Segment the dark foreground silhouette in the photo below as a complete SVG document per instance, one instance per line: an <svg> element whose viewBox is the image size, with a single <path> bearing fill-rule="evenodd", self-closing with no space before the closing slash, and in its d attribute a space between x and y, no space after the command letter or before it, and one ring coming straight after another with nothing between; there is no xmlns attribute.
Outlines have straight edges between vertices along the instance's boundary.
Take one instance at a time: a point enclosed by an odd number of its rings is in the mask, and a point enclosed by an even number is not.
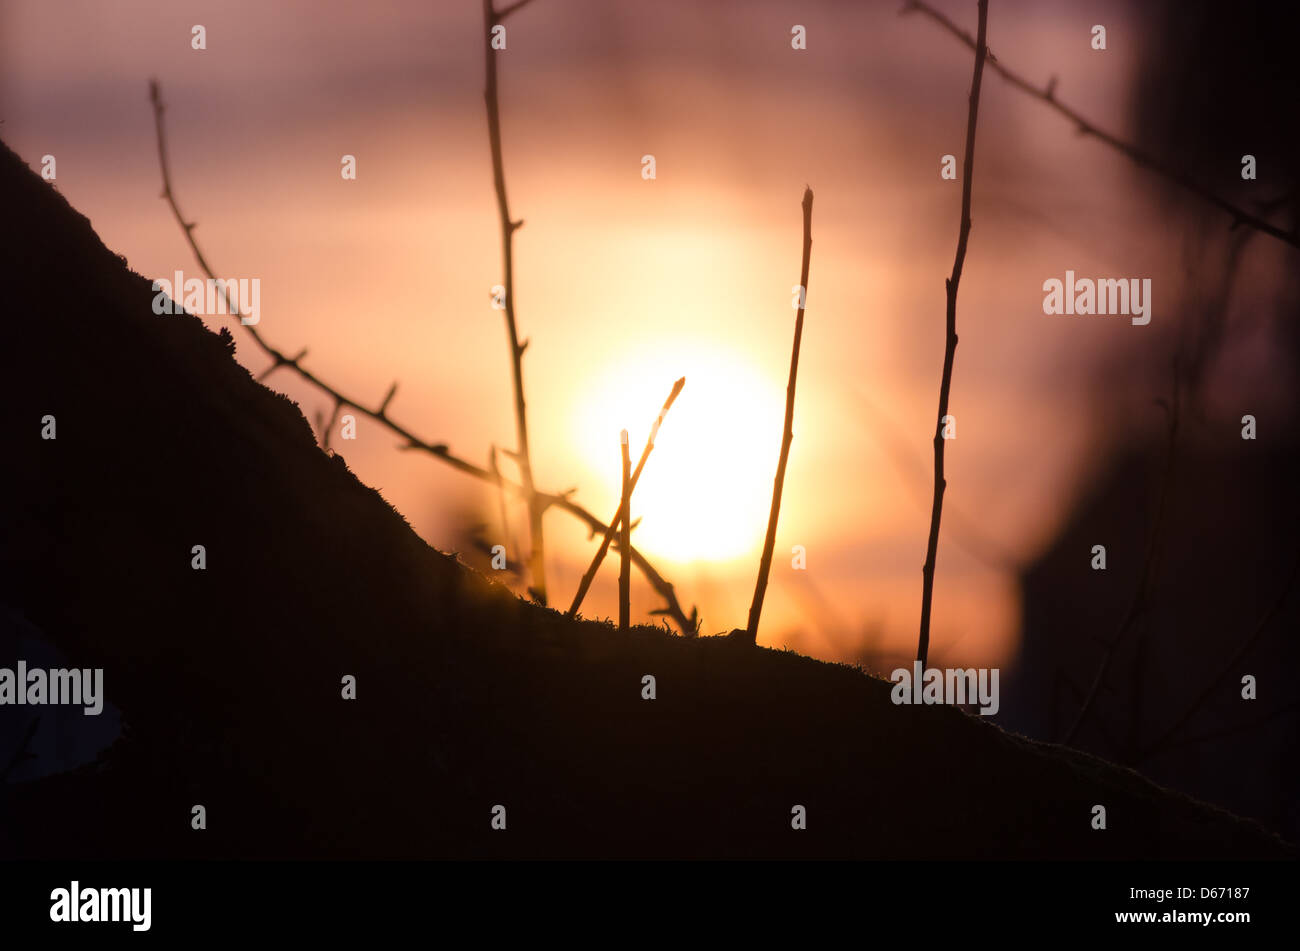
<svg viewBox="0 0 1300 951"><path fill-rule="evenodd" d="M123 716L124 733L95 765L1 788L0 853L21 856L412 856L1284 857L1294 851L1260 828L1090 756L1025 740L952 708L893 706L889 684L850 668L716 638L688 640L646 627L621 636L607 624L572 621L516 598L423 542L385 501L319 448L296 405L256 382L233 358L233 341L188 316L154 316L151 285L101 244L88 222L6 148L0 147L0 263L7 320L0 355L6 448L0 496L0 604L57 645L72 666L103 667L106 696ZM341 677L357 677L357 700L341 699ZM207 830L190 829L194 804L207 809ZM57 440L39 437L45 415L57 417ZM195 544L206 546L207 570L190 568ZM657 679L657 700L641 699L645 674ZM1090 826L1096 803L1108 810L1104 832ZM807 810L807 830L790 828L795 805ZM495 805L506 806L506 830L490 825Z"/></svg>

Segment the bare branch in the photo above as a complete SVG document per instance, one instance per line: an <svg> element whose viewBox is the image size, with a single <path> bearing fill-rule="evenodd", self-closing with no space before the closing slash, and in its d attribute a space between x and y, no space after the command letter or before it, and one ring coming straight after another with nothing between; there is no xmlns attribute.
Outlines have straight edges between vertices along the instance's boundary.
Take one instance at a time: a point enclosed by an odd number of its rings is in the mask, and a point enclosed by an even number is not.
<svg viewBox="0 0 1300 951"><path fill-rule="evenodd" d="M1183 746L1197 745L1222 739L1229 736L1246 731L1255 730L1274 720L1300 712L1300 703L1290 703L1244 723L1235 724L1216 730L1183 739L1176 739L1162 745L1165 749ZM1153 754L1155 750L1144 751L1143 757Z"/></svg>
<svg viewBox="0 0 1300 951"><path fill-rule="evenodd" d="M1156 511L1137 588L1113 639L1105 644L1101 663L1083 703L1072 725L1061 742L1066 745L1071 745L1094 705L1120 645L1135 622L1147 611L1151 584L1154 577L1157 552L1164 526L1168 499L1173 478L1180 418L1180 385L1178 369L1175 363L1173 401L1165 406L1169 413L1168 446L1163 473L1161 479Z"/></svg>
<svg viewBox="0 0 1300 951"><path fill-rule="evenodd" d="M521 7L523 0L498 13L493 10L493 0L483 0L486 84L485 97L494 182L501 225L505 288L504 314L512 367L518 461L529 514L531 591L542 604L547 601L543 531L544 506L540 500L534 484L529 443L522 370L522 358L526 344L520 345L517 328L513 279L513 234L524 222L512 220L509 210L503 164L497 70L497 53L492 47L491 28L507 15Z"/></svg>
<svg viewBox="0 0 1300 951"><path fill-rule="evenodd" d="M619 526L620 567L619 578L619 630L626 633L629 628L630 602L630 560L628 554L630 547L629 539L630 501L632 490L628 431L623 429L620 438L622 469L622 481Z"/></svg>
<svg viewBox="0 0 1300 951"><path fill-rule="evenodd" d="M263 352L280 365L289 366L303 379L336 401L340 407L349 407L380 424L403 440L402 451L418 450L429 454L457 470L524 498L530 494L525 488L453 454L445 443L434 443L421 439L386 415L347 396L268 343L252 324L242 326ZM216 280L214 271L208 264L185 222L173 195L162 118L164 108L157 81L150 81L150 89L154 112L163 187L162 197L166 199L196 260L209 279ZM633 562L667 604L667 611L684 635L693 635L697 631L694 609L690 619L684 614L673 587L642 554L633 547L630 551ZM582 506L564 495L532 492L541 508L556 506L586 524L592 534L608 532L609 527ZM228 294L222 284L229 312L234 313Z"/></svg>
<svg viewBox="0 0 1300 951"><path fill-rule="evenodd" d="M339 417L342 407L342 403L336 398L333 402L330 416L324 423L321 430L321 445L323 449L330 450L330 442L333 428Z"/></svg>
<svg viewBox="0 0 1300 951"><path fill-rule="evenodd" d="M978 35L969 105L964 161L961 218L957 247L951 276L946 280L946 343L934 440L934 489L926 558L923 568L923 595L917 656L923 668L928 654L933 594L940 526L946 481L944 473L945 428L948 412L955 352L958 342L956 327L956 302L971 226L970 214L975 138L982 77L987 51L986 45L988 1L978 0Z"/></svg>
<svg viewBox="0 0 1300 951"><path fill-rule="evenodd" d="M569 617L575 616L581 605L623 519L624 511L621 501L619 508L605 531L602 542L580 582L579 587L568 612ZM654 441L664 418L684 386L685 378L683 377L676 381L670 393L653 424L648 439L636 468L631 477L631 486L634 490L650 454L654 447ZM687 621L673 601L669 607L674 618L685 632Z"/></svg>
<svg viewBox="0 0 1300 951"><path fill-rule="evenodd" d="M497 459L498 453L497 447L493 444L490 448L489 459L490 471L497 480L499 515L501 523L503 543L508 546L508 550L513 552L517 551L510 527L506 494L501 482L501 475Z"/></svg>
<svg viewBox="0 0 1300 951"><path fill-rule="evenodd" d="M799 304L797 309L787 390L783 438L774 484L769 521L754 594L749 614L745 635L749 643L756 643L759 621L769 577L784 481L790 448L793 437L793 417L798 365L804 319L812 242L811 235L811 221L813 194L810 187L806 187L802 202L803 220L803 236Z"/></svg>
<svg viewBox="0 0 1300 951"><path fill-rule="evenodd" d="M516 0L516 2L510 4L501 10L493 13L493 22L499 23L505 20L508 16L529 4L533 0Z"/></svg>
<svg viewBox="0 0 1300 951"><path fill-rule="evenodd" d="M1228 214L1233 220L1233 228L1243 224L1294 247L1300 247L1300 230L1286 231L1247 211L1149 153L1099 128L1056 97L1056 77L1051 78L1046 88L1040 89L1021 76L1001 64L990 53L989 66L1012 86L1045 103L1074 124L1078 134L1093 137L1123 154L1140 166L1148 169ZM980 53L987 51L982 41L978 42L945 15L920 0L910 0L901 9L900 14L919 12L929 17L970 48Z"/></svg>
<svg viewBox="0 0 1300 951"><path fill-rule="evenodd" d="M282 366L291 366L296 367L299 361L303 359L307 355L308 351L305 347L295 356L287 359L277 354L273 360L272 365L262 372L257 378L260 382L264 381L277 369ZM230 303L227 298L227 310L230 310Z"/></svg>
<svg viewBox="0 0 1300 951"><path fill-rule="evenodd" d="M914 453L897 425L863 393L858 392L859 404L871 418L864 423L886 452L919 504L923 506L932 503L928 480L929 474L921 457ZM945 507L946 518L941 529L941 539L947 538L972 557L989 566L1001 570L1015 570L1021 565L1016 555L1000 543L987 536L975 520L955 507L949 499Z"/></svg>
<svg viewBox="0 0 1300 951"><path fill-rule="evenodd" d="M24 762L37 758L35 754L30 752L30 745L40 721L40 716L36 716L31 722L21 741L4 769L0 771L0 783L6 782L10 773Z"/></svg>
<svg viewBox="0 0 1300 951"><path fill-rule="evenodd" d="M1140 755L1144 760L1172 744L1171 740L1196 714L1226 679L1236 671L1238 665L1280 613L1300 574L1300 558L1297 558L1286 581L1274 602L1261 618L1254 630L1183 714L1158 737L1143 749Z"/></svg>

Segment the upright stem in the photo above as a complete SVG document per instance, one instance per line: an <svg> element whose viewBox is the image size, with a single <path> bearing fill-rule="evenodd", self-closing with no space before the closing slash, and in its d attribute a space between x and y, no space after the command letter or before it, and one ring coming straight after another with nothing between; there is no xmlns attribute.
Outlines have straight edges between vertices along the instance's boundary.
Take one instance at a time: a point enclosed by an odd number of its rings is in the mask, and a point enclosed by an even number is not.
<svg viewBox="0 0 1300 951"><path fill-rule="evenodd" d="M978 25L973 79L970 96L964 160L962 201L960 231L952 273L946 281L946 345L934 441L934 490L926 559L923 569L923 595L917 658L924 667L928 654L934 582L943 499L946 483L944 472L944 452L946 441L942 436L948 411L953 367L958 337L956 330L956 301L971 225L970 213L975 137L981 83L986 54L987 0L978 0Z"/></svg>
<svg viewBox="0 0 1300 951"><path fill-rule="evenodd" d="M1117 654L1117 649L1129 631L1148 610L1157 559L1167 515L1175 468L1181 412L1181 385L1177 363L1174 372L1173 396L1169 408L1168 448L1160 481L1155 513L1137 587L1113 639L1104 646L1103 658L1079 711L1061 742L1065 745L1072 745L1094 706Z"/></svg>
<svg viewBox="0 0 1300 951"><path fill-rule="evenodd" d="M1139 166L1150 170L1231 216L1233 228L1244 225L1292 246L1300 248L1300 229L1293 227L1288 231L1274 225L1228 200L1172 165L1100 128L1058 98L1056 93L1057 77L1052 77L1046 86L1039 88L994 58L987 65L1013 87L1043 102L1075 125L1078 134L1092 137L1124 155ZM968 47L975 48L977 42L949 18L921 0L908 0L900 13L920 12L931 18Z"/></svg>
<svg viewBox="0 0 1300 951"><path fill-rule="evenodd" d="M280 367L288 368L304 381L330 397L338 408L350 408L376 422L403 441L402 449L424 452L456 470L501 488L522 499L529 497L523 486L508 480L499 472L484 468L454 454L445 443L422 439L393 419L387 411L388 400L376 407L346 394L304 366L305 348L292 356L270 344L253 325L241 325L243 331L273 363L259 376L259 380ZM165 199L193 255L208 279L215 280L217 276L206 260L194 236L195 223L187 222L180 210L170 176L163 119L164 106L157 81L150 81L150 95L154 110L160 168ZM689 617L682 608L674 586L633 546L630 551L634 563L666 604L662 612L670 617L685 636L695 636L698 626L695 609ZM610 528L584 507L572 500L569 493L536 493L541 508L554 507L580 520L593 534L607 532ZM497 15L499 19L532 0L519 0ZM228 312L234 314L233 302L223 287Z"/></svg>
<svg viewBox="0 0 1300 951"><path fill-rule="evenodd" d="M625 515L624 505L620 502L619 510L611 520L603 536L602 541L581 581L567 615L574 616L579 609ZM684 386L685 378L681 377L676 381L658 416L652 425L645 447L631 478L632 489L634 490L654 445L660 427L668 411Z"/></svg>
<svg viewBox="0 0 1300 951"><path fill-rule="evenodd" d="M787 391L783 440L774 482L773 495L767 531L754 595L749 614L746 635L750 643L756 643L758 627L770 571L784 480L793 433L792 428L798 365L804 318L812 241L811 236L811 220L813 192L807 187L802 200L803 220L803 242L799 305L797 310Z"/></svg>
<svg viewBox="0 0 1300 951"><path fill-rule="evenodd" d="M485 24L484 41L486 68L486 88L485 95L493 170L502 235L505 298L504 309L507 335L511 358L518 448L517 458L529 516L531 550L529 560L531 591L540 602L546 603L544 544L542 523L544 508L536 493L531 464L521 362L528 343L519 341L515 314L513 280L513 234L524 222L510 219L503 165L499 111L496 51L491 47L492 29L501 22L502 16L495 12L491 0L483 0Z"/></svg>
<svg viewBox="0 0 1300 951"><path fill-rule="evenodd" d="M513 556L518 560L519 554L512 536L508 512L508 503L506 491L503 485L498 480L497 489L499 513L502 535L502 543ZM491 445L489 455L489 465L491 473L500 481L500 470L498 462L498 451L496 445Z"/></svg>
<svg viewBox="0 0 1300 951"><path fill-rule="evenodd" d="M630 501L632 490L628 432L625 428L621 433L622 479L619 531L620 559L619 586L619 630L625 632L629 629L630 613Z"/></svg>

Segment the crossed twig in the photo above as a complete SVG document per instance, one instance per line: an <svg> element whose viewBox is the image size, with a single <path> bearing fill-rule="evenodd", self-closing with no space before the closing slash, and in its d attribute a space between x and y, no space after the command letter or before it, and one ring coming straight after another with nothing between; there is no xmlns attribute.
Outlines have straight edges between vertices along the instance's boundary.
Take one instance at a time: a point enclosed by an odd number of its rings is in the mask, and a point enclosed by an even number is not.
<svg viewBox="0 0 1300 951"><path fill-rule="evenodd" d="M1144 150L1100 128L1056 97L1057 78L1053 76L1045 87L1037 87L1020 75L1002 64L992 53L987 52L987 65L1012 86L1047 105L1074 124L1079 134L1092 137L1123 154L1140 166L1150 170L1231 216L1233 228L1245 225L1294 247L1300 247L1300 230L1294 229L1287 231L1240 207L1178 169ZM986 51L982 40L978 43L948 17L921 0L907 0L899 14L918 12L929 17L970 48L978 53Z"/></svg>
<svg viewBox="0 0 1300 951"><path fill-rule="evenodd" d="M340 408L350 408L382 425L403 440L402 449L421 451L464 473L525 499L529 498L529 491L523 486L452 453L446 444L429 442L395 421L387 412L396 389L394 382L381 404L373 408L345 394L303 366L304 350L292 357L270 345L254 325L243 325L255 343L273 362L268 372L284 366L333 399L336 413ZM172 187L163 124L163 104L157 80L150 82L150 97L154 109L159 161L163 185L162 197L167 201L198 264L210 280L217 280L193 235L196 223L187 221L180 210ZM676 596L674 588L637 549L629 548L630 558L666 603L659 613L667 614L684 634L693 634L697 626L688 619ZM586 509L571 499L574 489L557 494L534 491L532 496L541 512L553 506L568 513L586 524L592 536L608 531L609 527ZM218 284L231 315L238 313L224 284Z"/></svg>

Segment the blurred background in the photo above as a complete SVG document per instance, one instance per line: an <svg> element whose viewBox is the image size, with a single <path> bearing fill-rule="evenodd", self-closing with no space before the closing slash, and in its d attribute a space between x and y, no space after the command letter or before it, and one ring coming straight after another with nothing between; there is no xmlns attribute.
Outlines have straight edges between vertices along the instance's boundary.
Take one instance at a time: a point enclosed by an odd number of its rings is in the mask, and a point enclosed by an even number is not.
<svg viewBox="0 0 1300 951"><path fill-rule="evenodd" d="M793 443L760 642L886 672L915 653L932 475L930 448L944 344L944 280L952 267L962 183L940 179L941 156L963 152L972 58L968 48L897 2L537 0L507 20L507 49L498 54L506 181L515 218L515 289L536 481L607 518L617 506L620 428L638 450L674 379L687 377L634 497L635 543L700 613L706 635L745 625L779 449L801 241L799 203L805 183L814 189L813 246ZM1062 739L1135 592L1162 494L1166 501L1149 604L1073 741L1296 834L1295 676L1274 676L1256 711L1240 714L1238 668L1220 676L1241 645L1263 673L1295 669L1295 604L1296 248L1239 228L988 73L985 77L976 149L971 242L960 290L948 478L934 605L931 664L1004 667L1002 723L1044 739ZM491 446L514 448L514 417L502 316L489 299L503 272L483 97L482 7L476 2L0 2L0 136L33 167L54 154L58 188L132 268L149 277L201 276L161 195L147 79L162 82L174 187L218 276L261 279L261 333L338 388L378 404L393 379L401 382L389 413L420 436L486 466ZM993 1L987 40L998 59L1096 122L1292 229L1297 205L1296 72L1275 13L1246 4L1226 15L1205 4ZM490 570L483 547L505 543L512 562L526 552L526 512L511 504L503 527L495 492L359 419L356 441L331 441L363 481L380 489L425 539L523 592L521 581ZM1152 321L1043 315L1043 282L1071 269L1082 277L1152 279ZM577 521L555 509L546 519L550 600L565 607L596 545ZM332 402L283 369L267 378L315 420ZM587 617L616 615L616 560L609 558L583 608ZM633 619L648 620L658 597L633 573ZM239 357L256 375L269 364L235 326ZM935 1L973 33L975 3ZM1166 466L1173 403L1181 419L1173 467ZM1107 572L1090 569L1092 545L1107 545ZM1239 178L1245 153L1258 156L1258 181ZM1241 415L1257 417L1258 440L1241 440ZM340 178L343 155L356 155L357 180ZM1107 49L1091 48L1093 24L1107 27ZM793 25L806 27L807 50L791 49ZM191 49L193 25L205 26L207 50ZM641 178L644 154L655 156L656 179ZM806 570L791 567L795 545L806 549Z"/></svg>

